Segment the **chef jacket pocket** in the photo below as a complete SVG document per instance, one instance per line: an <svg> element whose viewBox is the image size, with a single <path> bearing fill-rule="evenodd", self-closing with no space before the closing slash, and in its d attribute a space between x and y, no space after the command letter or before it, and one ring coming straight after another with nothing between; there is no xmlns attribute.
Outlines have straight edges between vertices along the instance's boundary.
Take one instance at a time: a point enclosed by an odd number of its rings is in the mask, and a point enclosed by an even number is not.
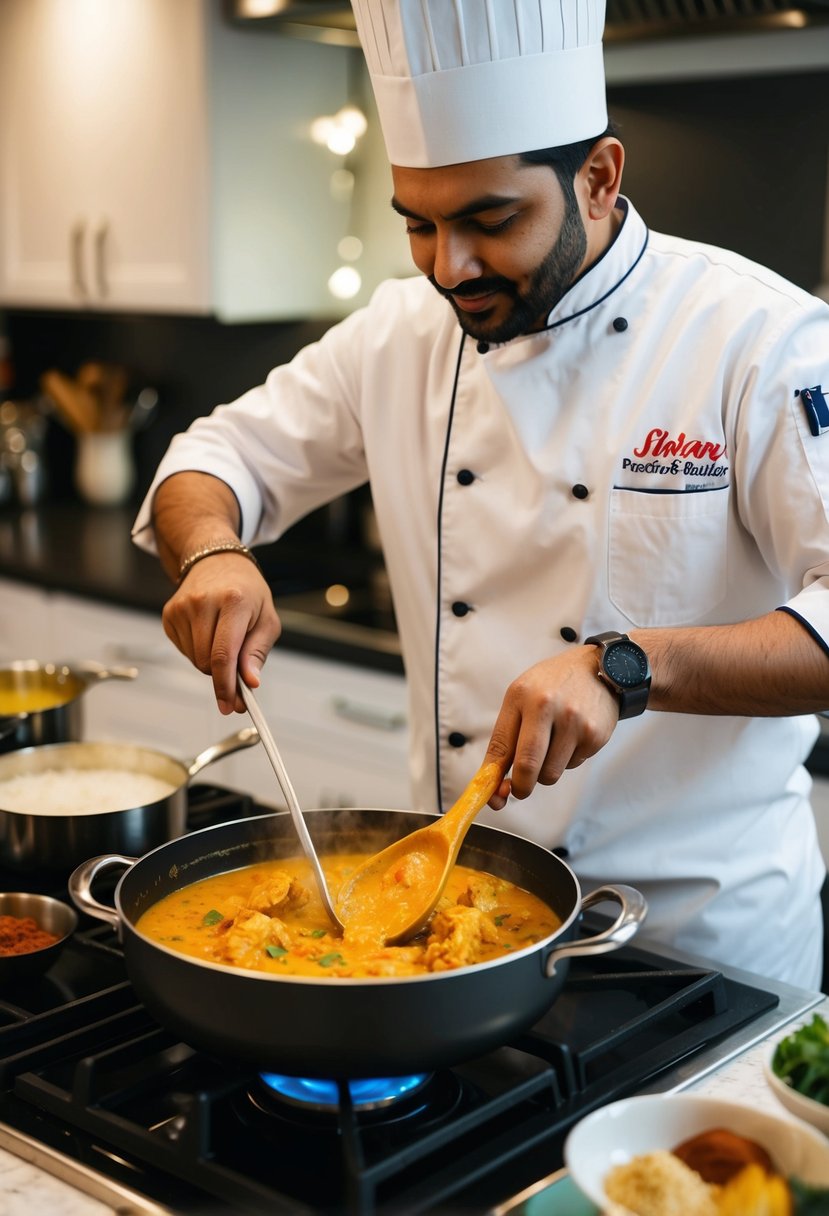
<svg viewBox="0 0 829 1216"><path fill-rule="evenodd" d="M616 488L611 492L609 556L609 598L631 622L641 627L692 624L709 611L724 597L726 590L728 489L666 493L652 493Z"/></svg>

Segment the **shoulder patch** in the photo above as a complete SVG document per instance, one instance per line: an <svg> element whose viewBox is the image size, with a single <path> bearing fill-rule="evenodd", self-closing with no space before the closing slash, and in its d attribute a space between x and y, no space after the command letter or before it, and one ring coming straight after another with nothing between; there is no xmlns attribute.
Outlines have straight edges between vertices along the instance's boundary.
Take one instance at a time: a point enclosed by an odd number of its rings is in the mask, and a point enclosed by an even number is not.
<svg viewBox="0 0 829 1216"><path fill-rule="evenodd" d="M829 431L829 407L822 391L822 387L820 385L796 391L795 395L799 396L804 409L809 427L812 435L817 437Z"/></svg>

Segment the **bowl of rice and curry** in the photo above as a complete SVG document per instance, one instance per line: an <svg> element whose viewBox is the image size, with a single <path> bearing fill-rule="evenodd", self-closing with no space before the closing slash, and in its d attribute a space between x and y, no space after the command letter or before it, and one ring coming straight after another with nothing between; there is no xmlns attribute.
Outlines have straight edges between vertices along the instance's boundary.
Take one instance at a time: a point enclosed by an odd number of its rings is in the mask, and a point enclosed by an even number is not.
<svg viewBox="0 0 829 1216"><path fill-rule="evenodd" d="M609 1104L580 1120L565 1142L565 1164L578 1189L606 1216L818 1216L829 1212L829 1141L813 1128L780 1112L780 1116L746 1105L702 1095L677 1093L633 1097Z"/></svg>

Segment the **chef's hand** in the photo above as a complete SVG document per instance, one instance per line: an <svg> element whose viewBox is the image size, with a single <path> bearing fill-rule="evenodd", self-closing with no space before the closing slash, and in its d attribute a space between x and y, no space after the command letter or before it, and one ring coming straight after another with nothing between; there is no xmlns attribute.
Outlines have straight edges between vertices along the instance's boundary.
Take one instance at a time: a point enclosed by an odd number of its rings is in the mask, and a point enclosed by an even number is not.
<svg viewBox="0 0 829 1216"><path fill-rule="evenodd" d="M193 566L163 609L162 620L166 634L183 654L203 673L211 675L218 706L222 714L246 711L237 689L237 669L246 684L254 689L260 685L259 673L282 630L269 586L256 566L244 554L232 553L215 554Z"/></svg>
<svg viewBox="0 0 829 1216"><path fill-rule="evenodd" d="M597 648L591 645L576 648L537 664L515 679L507 690L490 739L485 761L503 761L512 771L488 804L495 809L502 809L510 793L520 800L528 797L537 783L554 785L567 769L576 767L600 750L609 740L618 721L619 706L616 696L597 676Z"/></svg>

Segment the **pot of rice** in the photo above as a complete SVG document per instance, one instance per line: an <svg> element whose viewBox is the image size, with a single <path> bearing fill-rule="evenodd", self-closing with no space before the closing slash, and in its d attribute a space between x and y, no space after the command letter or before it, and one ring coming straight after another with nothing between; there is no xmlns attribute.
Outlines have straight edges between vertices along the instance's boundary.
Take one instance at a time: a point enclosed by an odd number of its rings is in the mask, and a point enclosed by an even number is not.
<svg viewBox="0 0 829 1216"><path fill-rule="evenodd" d="M69 742L26 748L0 755L0 864L23 872L48 871L66 874L91 856L109 852L141 855L186 833L187 785L205 766L259 741L257 730L247 726L185 763L155 749L119 743Z"/></svg>

